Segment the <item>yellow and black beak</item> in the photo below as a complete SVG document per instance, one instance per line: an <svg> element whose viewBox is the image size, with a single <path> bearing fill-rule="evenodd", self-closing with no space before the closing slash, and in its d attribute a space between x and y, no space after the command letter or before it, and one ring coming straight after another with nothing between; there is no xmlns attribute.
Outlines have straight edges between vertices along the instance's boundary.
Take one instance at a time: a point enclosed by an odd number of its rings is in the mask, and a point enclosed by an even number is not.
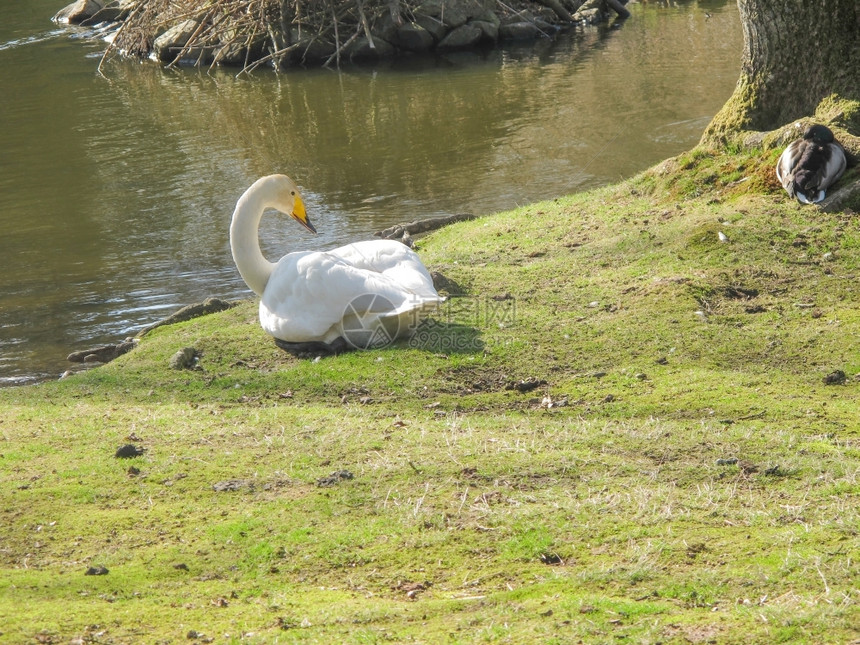
<svg viewBox="0 0 860 645"><path fill-rule="evenodd" d="M308 218L303 201L297 193L294 198L294 204L291 216L306 228L316 235L317 231Z"/></svg>

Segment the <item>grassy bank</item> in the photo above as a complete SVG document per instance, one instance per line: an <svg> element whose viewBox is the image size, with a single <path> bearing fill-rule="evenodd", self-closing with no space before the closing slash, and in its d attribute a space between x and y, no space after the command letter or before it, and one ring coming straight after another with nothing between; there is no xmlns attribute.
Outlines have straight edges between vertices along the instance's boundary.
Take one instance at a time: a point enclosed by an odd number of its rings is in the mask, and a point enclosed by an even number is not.
<svg viewBox="0 0 860 645"><path fill-rule="evenodd" d="M860 225L853 214L827 214L788 201L769 176L775 155L717 158L695 151L618 185L448 227L419 242L423 260L464 289L409 345L312 361L296 360L277 349L258 327L253 303L154 331L135 350L106 366L55 383L0 391L0 642L178 642L846 643L858 637L860 416L858 412ZM168 359L186 345L199 352L199 370L171 370ZM124 460L114 454L125 443L145 449L142 455Z"/></svg>

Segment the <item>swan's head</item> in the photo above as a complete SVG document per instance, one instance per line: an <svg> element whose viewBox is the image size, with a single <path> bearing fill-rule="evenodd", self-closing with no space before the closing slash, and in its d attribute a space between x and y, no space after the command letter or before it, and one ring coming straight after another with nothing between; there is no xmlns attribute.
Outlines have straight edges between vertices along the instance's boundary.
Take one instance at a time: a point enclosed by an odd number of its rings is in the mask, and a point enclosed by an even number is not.
<svg viewBox="0 0 860 645"><path fill-rule="evenodd" d="M316 234L318 232L308 218L300 192L294 181L285 175L272 175L266 178L266 187L269 192L269 205L274 208L290 216L310 231Z"/></svg>

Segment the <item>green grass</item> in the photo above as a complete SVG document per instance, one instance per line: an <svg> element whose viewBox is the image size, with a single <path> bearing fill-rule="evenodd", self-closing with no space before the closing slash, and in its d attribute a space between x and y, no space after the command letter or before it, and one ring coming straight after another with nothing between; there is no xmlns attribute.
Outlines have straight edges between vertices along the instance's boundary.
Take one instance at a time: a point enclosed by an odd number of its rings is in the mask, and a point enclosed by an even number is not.
<svg viewBox="0 0 860 645"><path fill-rule="evenodd" d="M845 643L857 638L860 468L860 313L855 295L860 261L860 224L852 212L829 214L789 202L771 180L772 154L721 156L695 150L621 184L451 226L419 241L423 261L465 287L410 344L313 361L295 359L279 351L258 327L254 303L154 331L133 351L112 363L54 383L0 391L0 642L437 643ZM168 358L187 345L200 354L200 370L172 371ZM115 450L130 441L147 449L141 457L118 460ZM325 486L319 481L343 469L353 475ZM843 385L824 384L835 369L847 373ZM107 575L84 575L100 565Z"/></svg>

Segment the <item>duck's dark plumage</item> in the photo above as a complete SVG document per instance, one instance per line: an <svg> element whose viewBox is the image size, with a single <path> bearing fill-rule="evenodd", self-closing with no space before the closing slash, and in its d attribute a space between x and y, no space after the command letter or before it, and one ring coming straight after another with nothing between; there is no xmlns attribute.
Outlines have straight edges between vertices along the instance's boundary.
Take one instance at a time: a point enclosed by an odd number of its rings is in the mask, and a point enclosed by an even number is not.
<svg viewBox="0 0 860 645"><path fill-rule="evenodd" d="M846 168L846 158L843 148L835 139L831 130L825 126L818 124L808 127L802 137L791 143L781 155L776 168L777 177L790 196L806 204L819 202L823 200L827 189L840 178Z"/></svg>

